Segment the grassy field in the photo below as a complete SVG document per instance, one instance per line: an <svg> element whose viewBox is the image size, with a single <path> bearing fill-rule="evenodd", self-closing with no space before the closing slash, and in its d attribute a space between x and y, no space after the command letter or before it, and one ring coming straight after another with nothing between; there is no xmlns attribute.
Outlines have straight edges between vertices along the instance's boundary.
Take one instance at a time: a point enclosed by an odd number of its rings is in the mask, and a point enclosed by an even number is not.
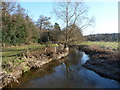
<svg viewBox="0 0 120 90"><path fill-rule="evenodd" d="M76 43L79 45L86 45L95 46L99 46L101 48L105 48L115 50L117 50L120 44L120 41L119 43L117 42L107 42L97 41L99 42L95 41L93 42L91 41L85 41L87 42Z"/></svg>
<svg viewBox="0 0 120 90"><path fill-rule="evenodd" d="M42 48L40 49L50 46L57 46L57 44L45 44L47 45L43 44L42 45L40 44L35 44L33 45L19 46L8 47L2 48L2 57L4 57L13 56L23 52L27 50L32 50L39 49Z"/></svg>
<svg viewBox="0 0 120 90"><path fill-rule="evenodd" d="M0 53L2 53L2 68L3 70L9 73L13 71L13 67L16 67L22 63L26 62L25 61L24 57L23 56L23 52L24 54L27 50L31 50L29 51L39 49L42 51L47 47L53 47L58 45L56 44L33 44L35 45L30 45L18 46L6 47L2 48L2 52L1 51ZM26 73L26 69L27 70L29 69L25 66L23 66L23 69Z"/></svg>

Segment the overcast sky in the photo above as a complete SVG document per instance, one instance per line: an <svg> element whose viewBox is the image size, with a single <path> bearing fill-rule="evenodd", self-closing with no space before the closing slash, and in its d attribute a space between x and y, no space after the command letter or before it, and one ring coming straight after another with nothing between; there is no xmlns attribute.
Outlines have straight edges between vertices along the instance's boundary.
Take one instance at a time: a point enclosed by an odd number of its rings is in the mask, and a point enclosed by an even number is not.
<svg viewBox="0 0 120 90"><path fill-rule="evenodd" d="M89 16L94 16L96 21L95 26L90 28L83 32L85 36L86 35L89 34L104 33L118 33L118 2L114 1L116 2L110 2L106 1L108 2L86 2L86 4L89 8ZM60 20L56 19L56 18L53 13L52 11L54 3L52 2L20 2L21 6L26 9L33 20L36 21L38 19L40 15L44 15L52 18L50 19L52 20L50 20L53 25L54 25L55 22L58 22L62 27L63 23Z"/></svg>

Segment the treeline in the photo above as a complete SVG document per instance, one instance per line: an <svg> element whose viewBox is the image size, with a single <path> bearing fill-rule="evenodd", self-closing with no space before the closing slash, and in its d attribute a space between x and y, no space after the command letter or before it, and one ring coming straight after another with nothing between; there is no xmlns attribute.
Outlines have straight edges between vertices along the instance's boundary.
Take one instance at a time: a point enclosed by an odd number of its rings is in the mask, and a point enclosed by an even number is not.
<svg viewBox="0 0 120 90"><path fill-rule="evenodd" d="M20 4L13 2L2 2L2 41L3 45L14 45L34 43L37 42L38 37L39 39L39 34L37 29L32 20L28 15L26 12L26 10L20 6Z"/></svg>
<svg viewBox="0 0 120 90"><path fill-rule="evenodd" d="M113 33L109 34L107 33L105 34L97 34L89 35L85 36L86 40L91 41L108 41L112 42L119 41L120 35L120 33Z"/></svg>
<svg viewBox="0 0 120 90"><path fill-rule="evenodd" d="M72 24L68 26L63 29L62 30L58 23L55 23L53 26L51 23L49 20L50 20L50 17L48 17L41 15L40 16L38 20L34 22L30 17L24 8L21 7L19 3L13 2L2 2L2 35L2 46L11 45L16 45L36 43L43 43L50 42L54 43L58 42L62 43L66 42L70 43L70 42L82 40L82 34L81 30L76 24Z"/></svg>
<svg viewBox="0 0 120 90"><path fill-rule="evenodd" d="M40 43L50 42L55 43L62 43L69 44L79 41L83 41L84 39L83 35L81 31L78 26L74 25L71 25L67 27L67 31L66 28L62 29L62 30L57 27L55 27L56 25L55 26L54 24L54 28L50 30L41 30L40 33L41 31L39 42Z"/></svg>

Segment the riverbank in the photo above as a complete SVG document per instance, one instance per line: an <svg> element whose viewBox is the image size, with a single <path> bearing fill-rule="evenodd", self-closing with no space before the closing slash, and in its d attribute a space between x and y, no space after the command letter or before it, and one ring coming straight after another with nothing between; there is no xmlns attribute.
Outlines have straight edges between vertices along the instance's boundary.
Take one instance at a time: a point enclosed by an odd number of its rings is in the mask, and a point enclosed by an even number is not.
<svg viewBox="0 0 120 90"><path fill-rule="evenodd" d="M22 53L22 55L15 57L16 56L12 57L8 57L6 58L10 60L8 61L6 65L5 61L4 64L2 64L3 69L1 70L0 75L1 76L0 81L0 88L2 88L6 86L10 83L14 81L19 83L18 80L24 73L29 72L30 69L34 69L41 68L43 65L55 60L61 59L63 57L67 56L68 52L68 48L64 48L64 45L58 45L60 46L51 47L47 47L43 49L28 50L24 53Z"/></svg>
<svg viewBox="0 0 120 90"><path fill-rule="evenodd" d="M29 71L31 72L25 73L19 80L18 78L19 83L14 82L8 85L7 88L3 88L3 90L5 89L16 88L119 88L120 84L120 83L115 80L109 79L102 77L93 71L86 68L82 66L88 59L89 61L89 56L83 52L81 51L80 51L74 47L73 48L69 48L69 53L66 57L59 60L52 61L47 64L43 65L40 69L33 69Z"/></svg>
<svg viewBox="0 0 120 90"><path fill-rule="evenodd" d="M88 53L90 57L90 61L89 59L83 66L91 70L92 70L102 76L108 78L113 79L119 81L120 81L120 59L119 54L120 54L118 50L113 51L113 50L102 48L101 48L97 46L81 45L79 45L79 50L80 50L84 51L87 55Z"/></svg>

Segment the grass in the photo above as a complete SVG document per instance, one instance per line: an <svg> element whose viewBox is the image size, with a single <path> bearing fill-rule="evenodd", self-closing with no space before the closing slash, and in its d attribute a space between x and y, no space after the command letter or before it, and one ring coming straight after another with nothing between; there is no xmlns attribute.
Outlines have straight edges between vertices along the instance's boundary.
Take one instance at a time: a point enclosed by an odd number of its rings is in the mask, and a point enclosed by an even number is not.
<svg viewBox="0 0 120 90"><path fill-rule="evenodd" d="M23 72L25 73L29 71L30 69L30 67L26 66L23 67Z"/></svg>
<svg viewBox="0 0 120 90"><path fill-rule="evenodd" d="M58 45L56 44L34 44L32 45L18 46L6 47L2 48L2 51L0 53L2 53L2 69L7 72L9 72L7 73L13 72L14 68L15 67L16 67L25 62L24 58L23 57L23 53L28 50L32 51L33 50L39 49L42 50L46 48L47 47L53 47ZM26 66L21 67L23 68L23 72L26 72L30 69Z"/></svg>
<svg viewBox="0 0 120 90"><path fill-rule="evenodd" d="M57 46L57 44L41 44L43 45L39 44L35 44L33 45L19 46L7 47L3 48L2 51L2 57L5 57L14 56L18 54L22 53L27 50L33 50L43 48L50 46L55 47L53 46Z"/></svg>
<svg viewBox="0 0 120 90"><path fill-rule="evenodd" d="M35 44L33 45L19 46L8 47L2 48L2 57L5 57L14 56L24 52L24 51L29 50L41 49L49 46L53 46L53 47L58 45L56 44ZM107 42L97 41L99 42L95 41L96 42L88 41L84 41L86 42L75 43L80 45L84 45L97 46L95 45L102 47L100 48L104 48L116 50L118 49L118 45L120 45L120 44L117 43L119 42Z"/></svg>
<svg viewBox="0 0 120 90"><path fill-rule="evenodd" d="M98 46L102 48L112 49L113 50L117 50L118 49L118 45L120 45L120 41L119 43L117 42L110 42L96 41L92 42L94 41L85 41L87 42L76 43L79 45L85 45L94 46Z"/></svg>

